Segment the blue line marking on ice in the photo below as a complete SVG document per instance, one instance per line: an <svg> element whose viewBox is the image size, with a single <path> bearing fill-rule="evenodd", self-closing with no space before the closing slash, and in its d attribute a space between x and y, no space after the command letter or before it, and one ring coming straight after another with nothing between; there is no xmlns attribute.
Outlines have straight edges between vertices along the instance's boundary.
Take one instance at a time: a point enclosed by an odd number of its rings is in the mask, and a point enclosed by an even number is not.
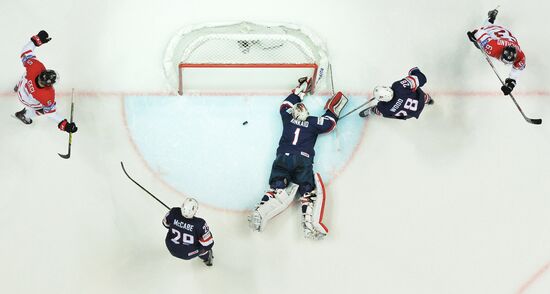
<svg viewBox="0 0 550 294"><path fill-rule="evenodd" d="M168 184L182 193L196 198L201 202L224 209L241 210L251 209L261 197L268 186L268 179L282 129L280 118L278 111L280 104L285 97L265 96L226 96L220 97L198 96L133 96L125 98L125 110L130 134L141 154L151 169ZM320 135L317 140L314 169L321 174L325 182L329 182L351 157L353 151L359 143L365 121L354 113L339 122L336 130L328 134ZM322 116L326 97L310 96L304 100L311 115ZM347 112L365 101L366 97L352 97L343 112ZM248 124L242 125L245 120Z"/></svg>

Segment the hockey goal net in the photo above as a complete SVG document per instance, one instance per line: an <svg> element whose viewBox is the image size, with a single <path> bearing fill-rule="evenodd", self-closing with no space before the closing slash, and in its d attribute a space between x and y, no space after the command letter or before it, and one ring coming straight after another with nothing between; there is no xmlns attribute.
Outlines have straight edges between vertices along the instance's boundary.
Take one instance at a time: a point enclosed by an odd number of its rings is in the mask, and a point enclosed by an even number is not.
<svg viewBox="0 0 550 294"><path fill-rule="evenodd" d="M166 51L164 65L165 71L172 88L177 89L179 94L203 92L232 93L239 92L262 93L287 91L296 86L298 78L305 76L311 77L314 82L314 91L328 90L329 85L328 58L326 48L323 42L308 30L292 24L262 24L247 22L238 23L202 25L182 29L171 41Z"/></svg>

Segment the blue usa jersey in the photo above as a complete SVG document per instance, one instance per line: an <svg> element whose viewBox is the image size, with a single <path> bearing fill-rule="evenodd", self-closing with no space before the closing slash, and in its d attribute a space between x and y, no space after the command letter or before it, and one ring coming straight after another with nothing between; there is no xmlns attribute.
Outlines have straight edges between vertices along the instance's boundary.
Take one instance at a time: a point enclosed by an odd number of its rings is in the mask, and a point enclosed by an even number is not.
<svg viewBox="0 0 550 294"><path fill-rule="evenodd" d="M172 255L185 259L189 259L198 255L200 250L207 250L213 247L214 241L208 226L203 218L195 217L189 219L182 216L180 207L173 207L167 214L163 220L163 224L168 230L165 240L166 245Z"/></svg>
<svg viewBox="0 0 550 294"><path fill-rule="evenodd" d="M393 83L391 87L394 93L393 99L387 102L379 102L374 110L377 114L381 114L385 117L400 119L404 120L413 117L418 119L425 105L424 92L420 89L427 81L426 76L416 67L409 71L409 75L402 79Z"/></svg>
<svg viewBox="0 0 550 294"><path fill-rule="evenodd" d="M279 142L279 146L277 150L277 155L286 153L293 154L298 154L313 159L315 153L314 148L318 134L325 133L332 131L335 128L338 118L331 112L327 110L322 117L309 116L304 122L293 118L290 112L294 104L301 102L300 97L294 94L290 94L283 102L280 108L280 114L282 118L283 128L283 132Z"/></svg>

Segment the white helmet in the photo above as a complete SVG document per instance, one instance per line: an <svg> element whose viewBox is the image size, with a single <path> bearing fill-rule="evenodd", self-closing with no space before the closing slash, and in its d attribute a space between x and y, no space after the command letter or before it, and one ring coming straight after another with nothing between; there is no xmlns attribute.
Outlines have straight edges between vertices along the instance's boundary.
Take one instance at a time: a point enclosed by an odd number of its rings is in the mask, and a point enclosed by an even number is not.
<svg viewBox="0 0 550 294"><path fill-rule="evenodd" d="M309 113L304 103L296 103L292 108L292 114L293 118L298 120L303 121L307 120Z"/></svg>
<svg viewBox="0 0 550 294"><path fill-rule="evenodd" d="M390 87L384 86L376 86L374 89L373 94L375 99L379 100L377 101L387 102L393 99L393 91Z"/></svg>
<svg viewBox="0 0 550 294"><path fill-rule="evenodd" d="M199 206L197 200L193 198L189 198L185 199L181 207L181 212L183 217L188 218L188 219L193 218L197 211Z"/></svg>

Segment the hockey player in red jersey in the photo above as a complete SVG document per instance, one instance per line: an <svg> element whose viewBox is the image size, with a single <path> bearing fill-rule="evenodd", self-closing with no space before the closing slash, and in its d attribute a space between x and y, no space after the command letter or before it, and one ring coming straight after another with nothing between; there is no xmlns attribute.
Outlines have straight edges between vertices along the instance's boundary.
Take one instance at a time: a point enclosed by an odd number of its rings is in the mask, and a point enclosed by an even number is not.
<svg viewBox="0 0 550 294"><path fill-rule="evenodd" d="M48 69L36 58L34 51L36 48L50 41L51 39L46 31L42 30L36 35L31 37L29 42L24 47L21 54L21 60L26 71L26 73L15 87L14 90L18 95L20 101L25 107L20 111L15 113L15 116L25 124L31 124L34 117L42 115L46 115L56 121L59 129L69 133L73 133L77 131L77 127L74 122L70 122L56 114L56 106L54 85L57 78L57 74L54 70Z"/></svg>
<svg viewBox="0 0 550 294"><path fill-rule="evenodd" d="M485 51L487 55L499 60L507 65L512 65L512 68L508 78L507 77L501 89L504 95L509 95L515 87L517 78L526 65L524 52L522 51L516 38L510 31L500 26L494 24L498 12L497 8L488 12L488 17L484 24L481 28L467 32L467 36L477 48L481 48Z"/></svg>

